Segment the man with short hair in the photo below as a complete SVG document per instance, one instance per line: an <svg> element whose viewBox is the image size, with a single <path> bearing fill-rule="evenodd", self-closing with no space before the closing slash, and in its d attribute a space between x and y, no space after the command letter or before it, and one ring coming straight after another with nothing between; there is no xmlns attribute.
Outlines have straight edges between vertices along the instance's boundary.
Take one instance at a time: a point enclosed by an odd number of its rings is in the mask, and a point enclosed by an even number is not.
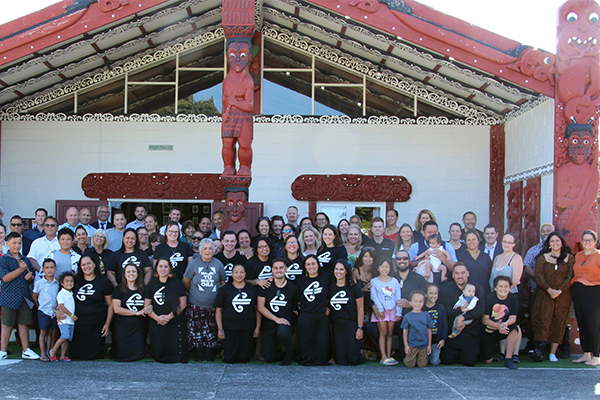
<svg viewBox="0 0 600 400"><path fill-rule="evenodd" d="M30 247L32 243L32 240L26 237L23 237L24 221L22 217L18 215L16 215L11 218L10 223L10 228L11 232L16 232L22 237L22 241L21 254L28 254L30 250Z"/></svg>
<svg viewBox="0 0 600 400"><path fill-rule="evenodd" d="M145 206L141 204L137 204L135 209L134 212L135 220L132 221L127 224L126 228L129 228L136 229L140 227L144 227L145 226L145 222L144 221L147 214L147 211Z"/></svg>
<svg viewBox="0 0 600 400"><path fill-rule="evenodd" d="M372 238L363 243L363 247L371 247L375 249L377 255L377 259L381 261L382 257L391 258L393 254L394 246L394 242L390 240L385 238L383 235L385 228L383 219L380 217L375 217L372 221L371 228Z"/></svg>
<svg viewBox="0 0 600 400"><path fill-rule="evenodd" d="M97 216L98 220L90 225L96 229L107 230L111 228L114 228L114 224L109 221L110 215L110 208L106 205L100 205L97 210Z"/></svg>
<svg viewBox="0 0 600 400"><path fill-rule="evenodd" d="M25 232L23 236L29 238L32 242L37 239L45 236L44 227L44 223L47 216L47 211L43 208L38 208L35 212L35 223L33 227Z"/></svg>
<svg viewBox="0 0 600 400"><path fill-rule="evenodd" d="M51 251L60 249L60 245L57 236L58 224L56 219L52 216L48 216L45 220L43 227L45 235L41 238L34 240L28 253L22 253L27 255L36 271L36 280L39 279L39 275L43 262Z"/></svg>
<svg viewBox="0 0 600 400"><path fill-rule="evenodd" d="M453 364L459 361L466 366L474 366L478 360L480 343L481 320L485 310L484 292L481 286L474 282L469 281L469 272L467 266L461 262L457 262L452 273L453 281L442 285L439 290L439 303L446 307L448 322L448 326L452 326L457 317L456 326L461 332L458 336L446 339L445 345L442 349L441 358L442 363L447 364ZM479 299L474 309L467 311L468 304L461 308L454 308L454 306L463 292L464 288L467 283L473 284L476 289L475 294ZM464 320L471 320L470 324L465 325Z"/></svg>
<svg viewBox="0 0 600 400"><path fill-rule="evenodd" d="M271 237L275 239L274 243L283 242L282 231L284 224L284 220L282 216L278 215L273 215L272 220L271 229L272 233Z"/></svg>
<svg viewBox="0 0 600 400"><path fill-rule="evenodd" d="M441 260L443 264L447 267L449 271L452 271L454 264L458 261L456 257L456 251L452 245L442 240L441 246L450 254L450 259L439 249L430 249L428 243L430 236L434 234L439 234L438 224L434 221L427 221L423 226L424 241L418 241L411 246L409 250L409 254L414 265L416 265L416 261L420 260L426 256L433 255Z"/></svg>
<svg viewBox="0 0 600 400"><path fill-rule="evenodd" d="M212 239L221 239L221 231L220 229L223 223L225 216L225 214L221 211L215 211L213 214L213 222L212 220L213 226L214 226L212 230L209 238Z"/></svg>
<svg viewBox="0 0 600 400"><path fill-rule="evenodd" d="M82 208L79 213L79 225L83 226L88 236L88 240L91 244L91 238L93 234L96 230L97 229L90 225L91 217L91 213L89 209L87 208Z"/></svg>
<svg viewBox="0 0 600 400"><path fill-rule="evenodd" d="M222 240L223 250L214 256L223 264L226 275L226 282L231 281L232 270L235 265L245 265L247 258L236 250L237 241L237 237L234 231L229 230L222 233Z"/></svg>
<svg viewBox="0 0 600 400"><path fill-rule="evenodd" d="M113 214L113 218L114 228L111 228L106 231L108 242L108 249L114 252L119 250L123 244L123 236L127 222L124 212L121 210L116 210Z"/></svg>
<svg viewBox="0 0 600 400"><path fill-rule="evenodd" d="M59 230L63 228L70 228L74 233L77 226L78 226L79 220L79 212L77 208L75 207L72 207L68 208L65 216L67 221L58 227L58 231Z"/></svg>
<svg viewBox="0 0 600 400"><path fill-rule="evenodd" d="M477 221L477 217L475 213L471 211L466 211L463 215L462 221L464 226L461 237L463 241L466 239L466 233L470 230L474 230L477 234L481 243L484 239L483 232L477 229L476 226Z"/></svg>
<svg viewBox="0 0 600 400"><path fill-rule="evenodd" d="M480 246L480 250L489 256L492 261L496 258L495 257L503 252L502 246L497 242L498 234L496 227L492 224L488 224L484 229L483 233L484 239L484 243Z"/></svg>
<svg viewBox="0 0 600 400"><path fill-rule="evenodd" d="M211 219L207 216L203 216L205 217L202 217L199 223L199 230L203 233L204 237L209 238L210 238L211 232Z"/></svg>
<svg viewBox="0 0 600 400"><path fill-rule="evenodd" d="M287 208L286 217L288 225L289 224L295 227L296 229L298 226L298 222L299 214L298 209L297 207L292 205Z"/></svg>
<svg viewBox="0 0 600 400"><path fill-rule="evenodd" d="M169 217L170 221L173 221L178 223L179 229L181 233L182 224L179 221L181 217L181 210L177 207L172 207L169 213ZM159 233L164 236L165 234L166 224L160 228ZM204 236L207 237L209 236Z"/></svg>

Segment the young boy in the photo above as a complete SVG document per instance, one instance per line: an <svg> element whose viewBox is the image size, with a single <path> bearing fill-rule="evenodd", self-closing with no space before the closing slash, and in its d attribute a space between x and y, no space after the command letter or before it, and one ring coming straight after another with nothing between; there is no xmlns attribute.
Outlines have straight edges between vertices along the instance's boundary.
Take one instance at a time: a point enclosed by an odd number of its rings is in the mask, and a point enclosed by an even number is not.
<svg viewBox="0 0 600 400"><path fill-rule="evenodd" d="M418 291L412 293L410 297L412 311L408 313L403 317L401 325L405 347L406 356L404 360L405 366L409 368L417 367L422 368L426 366L428 361L428 357L431 353L432 334L432 330L434 326L428 312L421 312L425 302L425 297L423 293Z"/></svg>
<svg viewBox="0 0 600 400"><path fill-rule="evenodd" d="M502 340L507 339L507 344L506 353L504 361L504 365L511 370L518 369L514 364L512 360L514 350L518 339L517 318L518 299L516 294L510 292L512 281L508 276L498 276L493 280L494 290L486 296L485 307L485 311L482 320L485 330L481 337L481 355L485 363L491 363L496 353L496 346Z"/></svg>
<svg viewBox="0 0 600 400"><path fill-rule="evenodd" d="M42 277L35 282L33 291L32 298L38 309L37 314L39 329L40 329L39 342L41 356L40 361L50 361L46 355L46 350L52 348L56 339L56 332L58 328L56 320L55 311L57 304L56 297L59 290L59 284L55 277L56 267L54 260L50 259L45 259L42 265Z"/></svg>
<svg viewBox="0 0 600 400"><path fill-rule="evenodd" d="M445 308L442 304L437 303L439 291L438 287L434 284L429 284L426 288L426 302L424 307L424 311L428 312L435 328L432 329L432 350L429 356L429 363L433 365L439 365L441 361L440 358L441 350L444 346L448 333L447 334L448 327L447 316Z"/></svg>
<svg viewBox="0 0 600 400"><path fill-rule="evenodd" d="M452 309L460 309L464 312L456 317L453 323L452 331L448 338L455 338L462 332L456 327L456 323L459 316L462 316L469 311L473 310L476 306L479 300L475 295L476 291L476 286L470 283L466 283L463 290L463 295L462 293ZM464 325L472 324L472 320L464 320Z"/></svg>

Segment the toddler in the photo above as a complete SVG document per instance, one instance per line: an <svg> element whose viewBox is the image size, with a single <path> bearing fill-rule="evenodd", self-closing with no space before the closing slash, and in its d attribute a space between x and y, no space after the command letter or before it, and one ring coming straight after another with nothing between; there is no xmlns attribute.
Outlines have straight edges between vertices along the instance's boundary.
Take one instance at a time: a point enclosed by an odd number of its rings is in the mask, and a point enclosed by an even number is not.
<svg viewBox="0 0 600 400"><path fill-rule="evenodd" d="M58 361L56 354L60 347L61 352L61 361L66 362L70 362L71 361L66 355L67 348L73 336L74 326L74 322L78 320L75 314L74 316L75 306L74 297L72 292L75 277L72 272L65 272L60 276L59 281L62 288L57 297L58 309L67 317L58 323L60 331L60 337L52 349L47 352L47 355L50 361L54 362Z"/></svg>
<svg viewBox="0 0 600 400"><path fill-rule="evenodd" d="M467 312L473 310L477 304L479 300L475 295L476 291L476 287L470 283L466 283L462 293L452 309L463 309L463 313L456 317L454 320L451 334L447 337L452 338L457 337L460 333L456 326L457 319L461 316L464 317ZM464 325L470 324L473 320L464 320ZM464 310L466 307L466 311Z"/></svg>
<svg viewBox="0 0 600 400"><path fill-rule="evenodd" d="M427 241L430 248L429 255L420 261L414 271L421 275L430 283L440 283L447 280L447 268L438 257L434 254L438 251L446 254L449 259L450 257L446 250L441 246L442 242L440 234L432 234Z"/></svg>

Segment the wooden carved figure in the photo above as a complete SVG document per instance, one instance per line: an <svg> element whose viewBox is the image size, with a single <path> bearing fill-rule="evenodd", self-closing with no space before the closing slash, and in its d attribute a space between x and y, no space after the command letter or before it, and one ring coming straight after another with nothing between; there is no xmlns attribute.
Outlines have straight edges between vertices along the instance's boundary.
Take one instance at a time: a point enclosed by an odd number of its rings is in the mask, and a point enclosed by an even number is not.
<svg viewBox="0 0 600 400"><path fill-rule="evenodd" d="M226 204L225 219L220 230L224 232L230 229L236 233L243 229L246 229L250 231L250 224L246 216L246 212L248 204L248 195L247 190L235 188L226 189Z"/></svg>

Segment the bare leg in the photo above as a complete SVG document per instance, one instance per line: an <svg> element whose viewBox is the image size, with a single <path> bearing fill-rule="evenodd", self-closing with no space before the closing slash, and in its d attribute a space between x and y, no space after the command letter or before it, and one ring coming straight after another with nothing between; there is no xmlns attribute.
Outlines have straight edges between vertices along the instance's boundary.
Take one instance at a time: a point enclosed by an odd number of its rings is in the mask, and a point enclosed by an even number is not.
<svg viewBox="0 0 600 400"><path fill-rule="evenodd" d="M387 323L385 322L377 322L377 323L379 330L379 346L381 354L381 360L382 362L386 360L389 356L387 352L386 342L387 332Z"/></svg>
<svg viewBox="0 0 600 400"><path fill-rule="evenodd" d="M7 351L10 335L12 331L13 327L11 326L2 325L1 329L0 348L1 351Z"/></svg>
<svg viewBox="0 0 600 400"><path fill-rule="evenodd" d="M39 343L41 358L44 359L46 358L46 345L51 334L48 334L47 331L41 330L40 329L39 339Z"/></svg>
<svg viewBox="0 0 600 400"><path fill-rule="evenodd" d="M583 353L583 354L580 358L576 359L573 360L574 363L583 363L588 362L592 360L592 357L591 352L585 352L587 353Z"/></svg>
<svg viewBox="0 0 600 400"><path fill-rule="evenodd" d="M519 338L519 333L516 329L512 331L511 331L506 340L506 359L508 359L512 358L514 349Z"/></svg>
<svg viewBox="0 0 600 400"><path fill-rule="evenodd" d="M25 350L29 348L29 329L28 325L18 325L18 331L22 346L22 349Z"/></svg>
<svg viewBox="0 0 600 400"><path fill-rule="evenodd" d="M222 138L223 145L222 152L222 156L224 164L224 170L223 175L235 175L235 159L236 155L235 148L235 138Z"/></svg>
<svg viewBox="0 0 600 400"><path fill-rule="evenodd" d="M67 351L69 343L69 341L65 340L64 341L61 345L61 359L64 359L66 356Z"/></svg>

